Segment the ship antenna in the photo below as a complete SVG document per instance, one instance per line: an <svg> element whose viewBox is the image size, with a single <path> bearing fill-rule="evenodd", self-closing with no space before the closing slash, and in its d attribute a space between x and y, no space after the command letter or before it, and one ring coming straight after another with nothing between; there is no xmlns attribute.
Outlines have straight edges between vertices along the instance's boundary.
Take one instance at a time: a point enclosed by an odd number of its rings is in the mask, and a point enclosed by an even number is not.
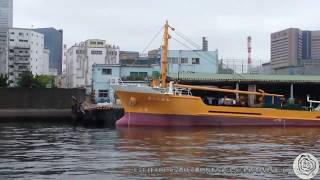
<svg viewBox="0 0 320 180"><path fill-rule="evenodd" d="M162 73L161 86L162 88L166 88L167 84L166 82L167 78L168 68L167 70L168 60L168 48L170 36L169 33L169 25L167 20L164 29L164 33L163 38L164 42L162 46Z"/></svg>

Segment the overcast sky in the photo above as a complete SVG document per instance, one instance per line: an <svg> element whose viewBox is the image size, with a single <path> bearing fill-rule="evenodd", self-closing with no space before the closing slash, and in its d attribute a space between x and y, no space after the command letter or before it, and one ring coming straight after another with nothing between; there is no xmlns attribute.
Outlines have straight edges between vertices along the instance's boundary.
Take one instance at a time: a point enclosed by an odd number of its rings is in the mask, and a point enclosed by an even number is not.
<svg viewBox="0 0 320 180"><path fill-rule="evenodd" d="M266 60L270 59L270 33L279 30L290 27L298 27L302 29L315 30L320 30L320 0L14 0L14 27L21 27L30 28L33 24L35 28L46 27L55 27L64 30L64 42L69 46L81 41L91 38L105 39L109 43L119 45L122 50L133 50L142 52L164 23L165 19L168 19L170 24L178 30L200 45L202 35L208 37L210 50L219 49L219 54L220 58L229 58L246 59L247 55L247 46L246 39L249 34L253 39L253 59L259 59ZM187 49L172 40L170 49ZM159 47L161 42L161 36L152 45L150 49Z"/></svg>

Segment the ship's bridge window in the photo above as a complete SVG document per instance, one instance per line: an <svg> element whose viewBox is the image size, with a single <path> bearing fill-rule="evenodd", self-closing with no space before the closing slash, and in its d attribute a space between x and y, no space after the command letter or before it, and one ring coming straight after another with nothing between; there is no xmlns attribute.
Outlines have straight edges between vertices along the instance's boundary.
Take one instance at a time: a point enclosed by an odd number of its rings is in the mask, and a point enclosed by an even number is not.
<svg viewBox="0 0 320 180"><path fill-rule="evenodd" d="M108 97L109 95L109 91L107 90L99 90L99 97Z"/></svg>

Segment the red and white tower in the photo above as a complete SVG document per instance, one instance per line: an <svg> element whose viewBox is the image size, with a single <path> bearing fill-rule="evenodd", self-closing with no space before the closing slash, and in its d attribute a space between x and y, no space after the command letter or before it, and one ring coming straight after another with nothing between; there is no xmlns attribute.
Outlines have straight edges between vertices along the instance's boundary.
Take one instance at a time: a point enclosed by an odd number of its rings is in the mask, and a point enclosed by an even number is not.
<svg viewBox="0 0 320 180"><path fill-rule="evenodd" d="M250 35L247 39L248 47L248 74L252 73L251 72L252 64L252 39Z"/></svg>

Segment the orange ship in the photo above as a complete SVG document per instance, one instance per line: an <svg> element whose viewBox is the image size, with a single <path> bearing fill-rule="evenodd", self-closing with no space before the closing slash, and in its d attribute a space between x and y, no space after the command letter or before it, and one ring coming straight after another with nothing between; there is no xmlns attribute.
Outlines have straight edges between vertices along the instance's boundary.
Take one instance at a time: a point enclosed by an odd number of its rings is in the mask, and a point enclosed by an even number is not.
<svg viewBox="0 0 320 180"><path fill-rule="evenodd" d="M320 126L320 112L311 108L307 110L288 110L272 108L252 107L244 107L221 105L208 105L204 103L202 99L191 94L191 90L197 90L210 91L231 94L255 95L261 97L283 98L283 95L275 94L269 94L262 91L258 92L244 91L194 86L175 84L171 82L167 87L167 63L168 43L170 36L168 32L170 27L167 22L165 26L164 39L164 44L162 48L162 74L161 87L138 87L118 86L114 87L117 95L120 99L125 111L125 116L117 121L117 126L206 126L279 126L283 127L292 126ZM310 102L319 103L315 101L308 101Z"/></svg>

